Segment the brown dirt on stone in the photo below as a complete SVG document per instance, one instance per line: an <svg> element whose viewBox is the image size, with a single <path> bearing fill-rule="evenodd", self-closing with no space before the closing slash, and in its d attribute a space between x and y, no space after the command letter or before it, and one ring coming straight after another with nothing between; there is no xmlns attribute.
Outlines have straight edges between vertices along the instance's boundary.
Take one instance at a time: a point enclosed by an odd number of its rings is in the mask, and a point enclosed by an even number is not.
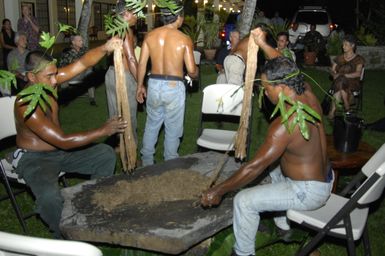
<svg viewBox="0 0 385 256"><path fill-rule="evenodd" d="M129 181L127 180L119 181L114 184L95 191L91 197L93 204L107 212L110 212L116 208L125 205L130 205L145 204L149 206L155 206L163 202L177 201L182 200L196 200L202 192L203 190L207 189L210 178L202 175L199 173L194 171L183 169L174 169L157 176L146 177L138 180Z"/></svg>

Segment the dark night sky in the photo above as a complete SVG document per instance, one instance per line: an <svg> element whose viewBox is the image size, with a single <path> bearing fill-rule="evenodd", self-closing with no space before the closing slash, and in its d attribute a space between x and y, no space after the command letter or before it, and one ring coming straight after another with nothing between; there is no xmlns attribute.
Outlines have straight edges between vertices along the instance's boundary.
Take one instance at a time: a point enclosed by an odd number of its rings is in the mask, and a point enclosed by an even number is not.
<svg viewBox="0 0 385 256"><path fill-rule="evenodd" d="M317 1L321 5L326 6L330 13L332 17L333 22L341 26L343 29L348 30L354 27L355 21L355 15L354 11L355 7L355 1L351 0L321 0L319 1L313 0L257 0L257 7L265 12L266 16L270 18L272 17L275 11L279 12L281 17L291 20L295 12L299 6L304 5L316 5Z"/></svg>

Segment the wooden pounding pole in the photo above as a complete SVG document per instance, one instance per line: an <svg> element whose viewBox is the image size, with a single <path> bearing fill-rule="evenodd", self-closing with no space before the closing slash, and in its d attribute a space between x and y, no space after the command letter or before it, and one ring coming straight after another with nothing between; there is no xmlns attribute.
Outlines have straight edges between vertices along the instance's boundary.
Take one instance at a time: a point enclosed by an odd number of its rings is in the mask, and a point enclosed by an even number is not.
<svg viewBox="0 0 385 256"><path fill-rule="evenodd" d="M135 168L137 155L137 147L135 139L133 133L131 123L130 108L128 102L128 97L126 87L126 83L124 71L124 67L122 59L122 48L120 47L114 50L114 61L115 71L116 85L117 107L118 115L123 117L123 119L129 123L123 134L120 134L120 157L122 162L123 170L126 171L131 171Z"/></svg>
<svg viewBox="0 0 385 256"><path fill-rule="evenodd" d="M248 42L248 48L246 69L246 73L244 89L244 93L240 123L237 134L235 142L235 157L242 160L246 157L246 151L249 121L252 105L252 99L253 87L257 66L257 56L259 48L255 43L251 35Z"/></svg>

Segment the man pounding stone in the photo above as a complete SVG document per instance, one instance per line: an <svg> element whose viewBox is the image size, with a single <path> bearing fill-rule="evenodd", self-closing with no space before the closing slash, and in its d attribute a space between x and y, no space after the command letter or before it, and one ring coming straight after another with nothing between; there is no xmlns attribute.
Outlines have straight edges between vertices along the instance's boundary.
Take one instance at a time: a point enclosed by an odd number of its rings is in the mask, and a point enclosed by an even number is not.
<svg viewBox="0 0 385 256"><path fill-rule="evenodd" d="M37 106L33 113L24 117L27 106L19 96L15 103L15 114L17 134L16 138L17 148L13 163L20 178L23 178L32 191L36 199L37 211L53 232L55 237L61 237L59 225L63 205L63 201L58 183L58 176L61 171L78 173L90 175L92 179L112 175L115 167L116 156L112 148L104 144L89 145L100 138L124 131L128 123L117 117L111 119L98 128L88 131L66 134L61 128L58 115L58 102L53 96L49 96L50 106L44 112L41 107ZM40 51L33 51L28 54L26 60L26 66L28 82L27 86L39 83L45 84L57 91L57 85L69 80L94 65L107 53L122 45L121 40L114 38L103 45L89 51L79 59L71 64L58 69L52 57Z"/></svg>
<svg viewBox="0 0 385 256"><path fill-rule="evenodd" d="M278 166L270 173L272 184L258 185L241 190L234 199L233 222L233 229L236 240L233 255L255 255L255 239L259 224L261 212L270 211L284 212L289 209L302 210L314 210L324 205L331 193L333 176L326 152L326 139L323 124L319 122L313 123L307 122L309 130L309 137L307 141L302 135L297 125L290 134L280 116L270 123L264 143L258 150L253 159L242 166L238 171L225 181L209 189L202 194L201 205L210 207L219 204L226 193L243 187L257 178L271 165L278 162ZM280 56L279 52L268 45L265 39L265 33L258 27L251 34L257 44L270 59L266 64L261 76L262 84L266 95L274 105L278 103L280 92L294 101L300 101L309 106L322 117L322 112L319 102L308 86L304 82L297 66L290 60ZM284 215L275 218L274 221L279 228L286 230L290 228ZM296 113L288 119L292 121Z"/></svg>
<svg viewBox="0 0 385 256"><path fill-rule="evenodd" d="M198 75L198 69L194 62L193 47L193 42L189 37L178 30L183 23L183 9L174 15L167 9L161 9L161 19L164 24L163 26L155 29L147 34L142 45L141 54L138 67L138 77L137 98L138 102L143 103L146 97L146 104L147 118L143 137L141 153L143 166L152 165L154 162L155 144L157 143L159 131L164 122L165 128L164 153L164 159L167 160L178 157L178 149L183 132L183 127L185 107L185 86L183 82L183 68L185 64L189 76L195 79ZM144 85L144 79L146 72L147 61L151 58L151 73L148 80L147 91Z"/></svg>

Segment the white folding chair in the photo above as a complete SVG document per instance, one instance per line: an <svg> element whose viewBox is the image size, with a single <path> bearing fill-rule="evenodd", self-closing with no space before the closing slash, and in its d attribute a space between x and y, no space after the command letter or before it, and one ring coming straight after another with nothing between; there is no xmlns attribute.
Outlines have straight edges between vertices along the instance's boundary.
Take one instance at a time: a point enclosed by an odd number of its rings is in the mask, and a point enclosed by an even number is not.
<svg viewBox="0 0 385 256"><path fill-rule="evenodd" d="M90 244L82 242L50 239L32 237L13 234L8 233L0 231L0 256L27 256L25 255L34 256L101 256L103 255L100 249Z"/></svg>
<svg viewBox="0 0 385 256"><path fill-rule="evenodd" d="M25 219L27 219L35 214L28 214L23 216L16 200L15 195L25 191L25 189L14 191L9 183L14 182L24 186L26 185L24 180L19 178L15 171L13 165L5 158L0 159L0 160L0 170L1 168L0 176L7 192L7 195L0 197L0 201L7 199L10 199L13 208L22 227L24 232L28 231L27 230ZM14 103L16 99L16 95L11 97L0 97L0 107L1 111L0 120L0 141L6 138L16 135L16 131L14 115ZM66 182L64 178L64 172L60 172L59 176L62 180L63 184L66 186Z"/></svg>
<svg viewBox="0 0 385 256"><path fill-rule="evenodd" d="M234 144L239 124L240 115L241 115L244 90L241 86L229 84L213 84L204 88L203 93L203 98L201 112L201 119L197 142L198 147L221 151L234 151ZM205 124L215 122L221 126L225 126L228 123L233 123L232 127L228 124L228 129L210 128Z"/></svg>
<svg viewBox="0 0 385 256"><path fill-rule="evenodd" d="M369 212L369 204L380 198L384 189L385 183L384 175L385 173L385 143L363 167L362 170L343 191L340 196L332 193L326 204L318 209L310 211L287 210L287 216L289 220L316 231L317 233L310 242L300 248L296 255L307 256L318 244L325 236L331 236L347 240L347 248L349 255L355 255L355 244L354 242L362 238L363 240L365 255L370 255L370 246L367 227L367 220ZM349 198L344 196L359 184L361 184ZM361 185L362 178L366 178L362 184Z"/></svg>

